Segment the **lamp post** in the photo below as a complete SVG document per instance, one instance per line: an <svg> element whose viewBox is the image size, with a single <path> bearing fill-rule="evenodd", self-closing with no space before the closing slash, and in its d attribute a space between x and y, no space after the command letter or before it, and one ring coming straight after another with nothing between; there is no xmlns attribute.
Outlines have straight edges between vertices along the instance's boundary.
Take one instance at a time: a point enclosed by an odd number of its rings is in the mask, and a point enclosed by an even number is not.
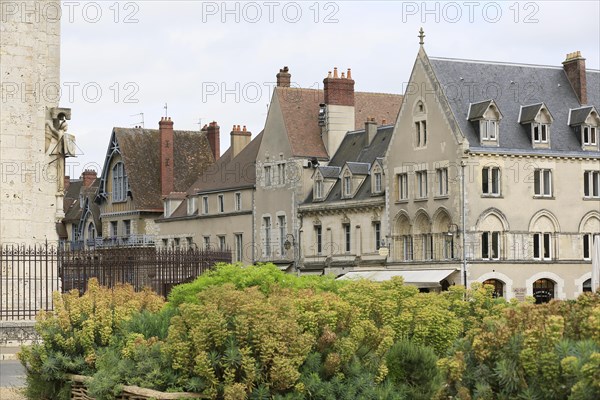
<svg viewBox="0 0 600 400"><path fill-rule="evenodd" d="M284 242L284 248L287 252L288 251L293 247L293 259L294 267L299 274L299 269L297 264L296 251L297 245L296 247L296 242L295 238L293 234L286 234L286 238Z"/></svg>

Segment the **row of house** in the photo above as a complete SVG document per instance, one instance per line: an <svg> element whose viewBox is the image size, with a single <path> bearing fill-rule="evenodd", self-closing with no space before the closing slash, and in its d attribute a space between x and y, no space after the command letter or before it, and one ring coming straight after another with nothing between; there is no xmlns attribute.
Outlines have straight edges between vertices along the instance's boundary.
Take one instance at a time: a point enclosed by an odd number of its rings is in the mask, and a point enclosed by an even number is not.
<svg viewBox="0 0 600 400"><path fill-rule="evenodd" d="M253 137L245 126L235 125L230 132L230 148L220 155L220 127L214 121L198 132L176 131L170 119L161 119L158 130L114 128L101 177L89 188L96 188L94 196L82 195L80 219L67 238L105 243L148 244L163 247L215 247L232 250L234 260L245 263L272 262L287 271L303 274L333 273L347 279L362 277L381 281L397 275L424 291L443 290L452 285L484 282L494 285L497 296L521 299L532 294L539 302L555 298L572 298L591 288L591 257L593 238L600 233L600 155L599 142L600 72L585 69L585 60L578 52L569 54L561 66L544 66L428 57L421 43L404 95L356 92L351 70L340 72L335 68L323 81L323 90L293 87L289 68L280 69L263 130ZM402 80L390 89L400 90Z"/></svg>

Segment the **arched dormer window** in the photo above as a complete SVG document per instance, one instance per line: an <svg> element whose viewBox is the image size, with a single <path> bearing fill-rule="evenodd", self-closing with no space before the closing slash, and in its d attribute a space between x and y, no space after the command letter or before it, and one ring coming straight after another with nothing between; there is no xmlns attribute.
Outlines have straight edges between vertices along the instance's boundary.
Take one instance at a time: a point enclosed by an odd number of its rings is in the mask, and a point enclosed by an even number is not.
<svg viewBox="0 0 600 400"><path fill-rule="evenodd" d="M119 202L126 201L128 188L128 182L123 162L119 162L114 165L112 172L112 202Z"/></svg>
<svg viewBox="0 0 600 400"><path fill-rule="evenodd" d="M379 194L383 192L383 171L379 163L380 162L376 162L373 167L371 173L371 183L372 187L371 188L372 194Z"/></svg>
<svg viewBox="0 0 600 400"><path fill-rule="evenodd" d="M479 131L480 142L482 146L499 146L499 127L502 116L499 109L494 100L487 100L482 102L470 104L468 112L468 120L473 122L475 129Z"/></svg>
<svg viewBox="0 0 600 400"><path fill-rule="evenodd" d="M420 99L415 105L413 112L413 118L415 129L414 134L414 138L415 147L419 148L427 146L427 132L426 109L425 104Z"/></svg>

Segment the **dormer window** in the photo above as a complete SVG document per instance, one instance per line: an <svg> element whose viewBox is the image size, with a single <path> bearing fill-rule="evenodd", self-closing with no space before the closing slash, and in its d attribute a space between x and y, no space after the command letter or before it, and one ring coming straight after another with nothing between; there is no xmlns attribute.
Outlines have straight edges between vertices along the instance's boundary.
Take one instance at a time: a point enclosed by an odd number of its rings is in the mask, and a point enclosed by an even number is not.
<svg viewBox="0 0 600 400"><path fill-rule="evenodd" d="M375 172L374 177L374 185L373 192L376 193L381 193L382 189L382 173L380 172Z"/></svg>
<svg viewBox="0 0 600 400"><path fill-rule="evenodd" d="M600 138L598 136L600 133L600 117L594 106L587 106L570 110L568 122L578 137L582 146L582 150L587 151L599 151Z"/></svg>
<svg viewBox="0 0 600 400"><path fill-rule="evenodd" d="M596 146L598 142L597 133L598 128L596 126L584 125L582 128L582 141L583 145Z"/></svg>
<svg viewBox="0 0 600 400"><path fill-rule="evenodd" d="M383 170L381 164L381 160L377 159L375 162L371 170L371 190L372 194L379 194L383 192Z"/></svg>
<svg viewBox="0 0 600 400"><path fill-rule="evenodd" d="M323 181L320 177L315 180L314 191L314 198L317 199L322 199L323 197Z"/></svg>
<svg viewBox="0 0 600 400"><path fill-rule="evenodd" d="M502 116L494 100L487 100L482 102L469 104L469 107L467 119L473 123L474 129L479 130L480 144L483 146L499 146L499 127Z"/></svg>
<svg viewBox="0 0 600 400"><path fill-rule="evenodd" d="M344 197L350 197L352 193L352 178L351 176L348 172L343 178L343 193Z"/></svg>
<svg viewBox="0 0 600 400"><path fill-rule="evenodd" d="M544 103L540 103L527 106L522 106L520 110L519 123L524 126L529 133L531 142L533 148L550 148L551 137L550 134L550 126L553 122L553 118L548 109Z"/></svg>

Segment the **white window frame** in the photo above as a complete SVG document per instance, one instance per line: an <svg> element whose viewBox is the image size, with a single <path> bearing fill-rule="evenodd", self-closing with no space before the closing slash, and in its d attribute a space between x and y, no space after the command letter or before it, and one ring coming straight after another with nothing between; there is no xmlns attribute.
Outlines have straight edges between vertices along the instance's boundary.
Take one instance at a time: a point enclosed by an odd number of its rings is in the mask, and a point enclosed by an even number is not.
<svg viewBox="0 0 600 400"><path fill-rule="evenodd" d="M223 194L219 194L217 197L218 211L220 213L224 213L225 211L225 203L224 196Z"/></svg>
<svg viewBox="0 0 600 400"><path fill-rule="evenodd" d="M553 248L552 242L553 238L552 237L552 233L546 232L537 232L532 235L533 239L533 260L553 260L552 254ZM535 251L535 247L537 241L539 255L536 256ZM545 241L546 236L548 239L548 248L546 248ZM546 252L548 256L545 255Z"/></svg>
<svg viewBox="0 0 600 400"><path fill-rule="evenodd" d="M203 205L202 214L206 215L207 214L209 213L209 197L207 196L203 196Z"/></svg>
<svg viewBox="0 0 600 400"><path fill-rule="evenodd" d="M188 197L187 202L187 214L190 215L194 214L196 212L197 208L197 198L194 196L190 196L192 197Z"/></svg>
<svg viewBox="0 0 600 400"><path fill-rule="evenodd" d="M548 143L550 134L550 124L544 123L532 123L532 139L534 143ZM537 127L537 132L536 130Z"/></svg>
<svg viewBox="0 0 600 400"><path fill-rule="evenodd" d="M496 141L498 137L498 131L499 121L494 119L490 119L488 120L484 119L480 120L480 124L481 140L490 141Z"/></svg>
<svg viewBox="0 0 600 400"><path fill-rule="evenodd" d="M484 196L501 196L501 171L499 167L493 166L487 166L482 168L482 175L481 173L482 181L482 187L481 189ZM485 190L484 185L487 185L487 191ZM494 191L494 183L496 187L496 191Z"/></svg>
<svg viewBox="0 0 600 400"><path fill-rule="evenodd" d="M352 193L352 176L348 173L346 173L343 177L342 184L343 182L343 196L346 197L351 197Z"/></svg>
<svg viewBox="0 0 600 400"><path fill-rule="evenodd" d="M553 195L552 173L552 169L542 168L534 170L534 193L535 197L552 197ZM548 183L546 184L545 180L546 176L548 176ZM536 180L538 184L536 188Z"/></svg>
<svg viewBox="0 0 600 400"><path fill-rule="evenodd" d="M241 192L236 192L234 195L234 207L235 211L241 211L242 209L242 196Z"/></svg>
<svg viewBox="0 0 600 400"><path fill-rule="evenodd" d="M272 217L268 216L263 217L263 218L265 246L265 251L264 253L265 257L271 257L272 252L271 247L271 227L272 229L271 222L271 218Z"/></svg>
<svg viewBox="0 0 600 400"><path fill-rule="evenodd" d="M481 258L484 260L500 260L501 238L501 232L497 231L485 231L481 233ZM494 237L496 238L496 242L494 244ZM485 256L484 251L487 252L487 256Z"/></svg>
<svg viewBox="0 0 600 400"><path fill-rule="evenodd" d="M381 193L382 191L382 173L379 169L374 172L373 193Z"/></svg>
<svg viewBox="0 0 600 400"><path fill-rule="evenodd" d="M589 170L584 172L584 198L600 198L600 171L593 171Z"/></svg>
<svg viewBox="0 0 600 400"><path fill-rule="evenodd" d="M582 141L583 145L588 145L593 146L597 145L598 141L598 127L590 125L582 125L582 132L581 130L582 137Z"/></svg>
<svg viewBox="0 0 600 400"><path fill-rule="evenodd" d="M402 201L403 200L407 200L409 199L409 195L408 174L406 173L402 173L397 175L398 185L398 200Z"/></svg>
<svg viewBox="0 0 600 400"><path fill-rule="evenodd" d="M123 162L119 161L113 166L112 171L112 202L123 202L127 200L128 182Z"/></svg>
<svg viewBox="0 0 600 400"><path fill-rule="evenodd" d="M243 234L241 233L236 233L235 235L234 233L235 239L235 261L237 262L241 262L243 258Z"/></svg>
<svg viewBox="0 0 600 400"><path fill-rule="evenodd" d="M315 180L315 191L314 189L315 195L315 199L322 199L324 195L323 190L324 189L323 184L323 180L320 178L319 178Z"/></svg>

